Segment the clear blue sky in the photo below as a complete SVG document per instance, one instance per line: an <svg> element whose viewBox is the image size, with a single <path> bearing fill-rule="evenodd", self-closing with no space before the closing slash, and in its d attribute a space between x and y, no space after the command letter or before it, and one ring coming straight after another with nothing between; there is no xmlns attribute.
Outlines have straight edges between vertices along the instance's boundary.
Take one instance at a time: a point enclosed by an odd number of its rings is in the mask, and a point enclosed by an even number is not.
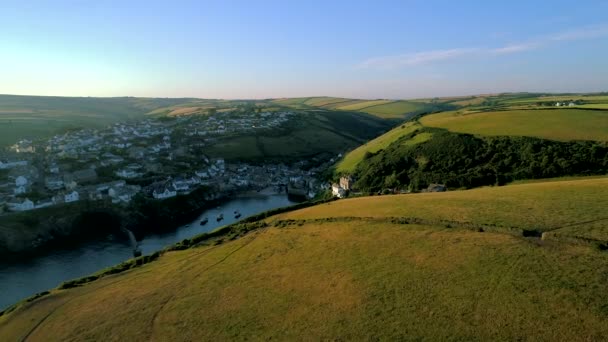
<svg viewBox="0 0 608 342"><path fill-rule="evenodd" d="M583 92L608 90L608 1L461 1L297 1L164 1L24 1L3 0L0 4L0 93L79 96L138 96L228 98L257 98L325 95L365 98L408 98L515 91Z"/></svg>

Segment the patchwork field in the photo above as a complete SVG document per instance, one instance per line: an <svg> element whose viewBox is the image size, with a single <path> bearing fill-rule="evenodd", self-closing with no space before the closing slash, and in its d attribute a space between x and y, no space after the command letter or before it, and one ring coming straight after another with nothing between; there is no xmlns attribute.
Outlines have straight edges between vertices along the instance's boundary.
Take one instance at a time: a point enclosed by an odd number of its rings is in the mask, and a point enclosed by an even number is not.
<svg viewBox="0 0 608 342"><path fill-rule="evenodd" d="M283 99L274 100L271 102L299 109L304 109L319 108L344 111L354 111L366 113L385 119L404 119L407 114L422 112L429 108L433 108L432 104L422 102L386 100L362 100L341 98L323 97L314 97L310 98L305 98Z"/></svg>
<svg viewBox="0 0 608 342"><path fill-rule="evenodd" d="M422 118L420 122L426 126L444 128L454 132L496 136L500 135L511 136L529 136L561 141L582 140L608 141L608 111L602 111L571 109L546 109L544 110L516 110L489 112L482 112L463 115L456 112L449 112L430 115Z"/></svg>
<svg viewBox="0 0 608 342"><path fill-rule="evenodd" d="M395 215L418 215L536 227L546 227L598 216L598 210L606 208L608 182L607 178L519 185L459 192L376 197L342 200L268 218L269 225L234 240L214 241L182 251L164 253L157 261L68 290L53 290L51 294L24 304L0 317L0 336L9 341L18 340L266 340L403 340L602 340L608 333L608 253L592 248L569 244L544 242L509 235L425 225L351 219L345 216L364 216L384 218ZM313 220L330 216L333 220Z"/></svg>
<svg viewBox="0 0 608 342"><path fill-rule="evenodd" d="M107 125L117 122L143 118L146 113L161 108L188 101L191 99L167 99L122 97L118 98L88 98L0 95L0 146L12 144L21 139L27 138L32 139L48 137L69 129L80 128L101 128Z"/></svg>

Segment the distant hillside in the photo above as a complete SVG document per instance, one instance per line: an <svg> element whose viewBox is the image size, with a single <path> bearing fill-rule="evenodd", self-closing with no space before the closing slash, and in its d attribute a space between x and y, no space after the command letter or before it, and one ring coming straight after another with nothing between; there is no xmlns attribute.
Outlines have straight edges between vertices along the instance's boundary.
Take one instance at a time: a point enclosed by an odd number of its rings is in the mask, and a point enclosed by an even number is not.
<svg viewBox="0 0 608 342"><path fill-rule="evenodd" d="M547 96L528 94L508 94L478 97L484 101L475 101L476 98L458 99L447 99L451 104L461 103L462 107L457 110L427 115L415 121L404 124L346 154L336 167L337 174L355 174L359 180L359 185L363 190L391 188L403 188L418 189L426 187L430 183L449 183L454 187L470 187L503 183L515 180L553 177L573 175L606 174L608 162L608 111L599 109L602 105L608 105L608 97L579 95ZM577 99L594 107L590 109L582 109L585 104L564 108L554 106L560 100L569 105L573 100L566 99Z"/></svg>
<svg viewBox="0 0 608 342"><path fill-rule="evenodd" d="M321 97L312 97L310 98L290 98L273 100L272 102L276 104L299 109L306 109L317 108L350 111L356 111L370 114L385 119L403 120L412 117L417 114L432 112L454 108L452 106L436 102L430 103L412 101L396 100L362 100L341 98Z"/></svg>
<svg viewBox="0 0 608 342"><path fill-rule="evenodd" d="M33 139L43 137L48 137L66 130L74 128L102 127L115 122L141 118L147 113L156 109L190 101L193 99L143 98L124 97L108 98L80 97L18 96L14 95L0 95L0 146L14 143L18 140L24 138Z"/></svg>
<svg viewBox="0 0 608 342"><path fill-rule="evenodd" d="M342 200L223 228L216 232L184 241L169 252L128 262L99 275L64 284L64 288L21 303L0 317L0 336L9 341L22 340L307 340L602 340L608 333L608 265L606 217L608 178L529 184L455 192L373 197ZM524 236L549 231L544 238Z"/></svg>
<svg viewBox="0 0 608 342"><path fill-rule="evenodd" d="M356 147L368 140L384 133L392 126L390 122L368 114L353 112L324 110L304 111L300 110L296 116L284 126L279 129L257 133L253 135L227 136L219 139L217 143L205 150L208 155L230 159L269 160L277 157L282 160L304 158L324 153L331 153L335 155Z"/></svg>

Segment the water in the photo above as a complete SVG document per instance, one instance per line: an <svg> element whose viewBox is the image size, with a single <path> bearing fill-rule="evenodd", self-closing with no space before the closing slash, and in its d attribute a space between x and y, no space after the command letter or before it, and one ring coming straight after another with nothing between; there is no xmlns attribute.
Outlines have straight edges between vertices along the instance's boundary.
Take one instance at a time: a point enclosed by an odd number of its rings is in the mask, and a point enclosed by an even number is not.
<svg viewBox="0 0 608 342"><path fill-rule="evenodd" d="M88 243L71 250L62 250L25 262L0 264L0 310L34 294L56 287L63 282L88 275L100 270L120 263L132 257L132 248L127 239L108 239ZM163 234L146 236L140 243L140 248L144 254L150 254L167 246L201 233L211 231L218 227L238 221L234 216L234 211L239 211L242 215L241 219L267 210L294 204L286 195L271 195L240 198L223 203L219 208L210 209L204 212L189 225L183 226L172 232ZM216 218L220 214L224 215L224 221L217 222ZM206 216L209 221L202 227L200 223Z"/></svg>

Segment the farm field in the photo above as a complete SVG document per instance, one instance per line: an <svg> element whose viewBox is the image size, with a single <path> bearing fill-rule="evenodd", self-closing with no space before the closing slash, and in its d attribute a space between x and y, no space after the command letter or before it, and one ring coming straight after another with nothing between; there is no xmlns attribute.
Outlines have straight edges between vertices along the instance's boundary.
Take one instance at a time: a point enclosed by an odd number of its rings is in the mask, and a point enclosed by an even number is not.
<svg viewBox="0 0 608 342"><path fill-rule="evenodd" d="M385 119L404 119L408 114L421 112L429 108L433 108L433 105L422 102L386 100L362 100L341 98L321 97L314 97L312 98L280 99L271 101L274 103L291 107L298 109L306 109L319 108L343 111L354 111L366 113Z"/></svg>
<svg viewBox="0 0 608 342"><path fill-rule="evenodd" d="M320 107L326 106L334 103L338 103L342 102L349 101L349 99L342 98L324 97L321 97L317 98L312 98L304 102L306 104L311 106Z"/></svg>
<svg viewBox="0 0 608 342"><path fill-rule="evenodd" d="M514 104L533 104L539 102L551 102L574 101L579 100L583 101L587 103L608 103L608 96L604 95L588 94L568 94L564 95L550 95L536 96L521 98L508 99L505 103Z"/></svg>
<svg viewBox="0 0 608 342"><path fill-rule="evenodd" d="M361 111L374 115L385 118L403 118L406 114L418 112L422 110L426 107L424 104L412 102L402 101L391 102L391 103L376 105L369 107L361 109Z"/></svg>
<svg viewBox="0 0 608 342"><path fill-rule="evenodd" d="M164 254L157 261L68 290L53 290L49 295L22 304L13 311L0 316L0 335L9 340L199 340L270 339L289 340L362 339L489 340L601 340L608 332L608 281L608 253L587 247L558 243L538 243L533 240L510 235L426 225L350 219L345 216L376 216L381 218L418 213L423 206L432 207L422 214L486 223L490 220L521 226L550 225L597 215L596 209L606 205L603 195L608 187L608 179L585 180L519 185L458 192L360 198L324 204L266 219L270 225L233 240L211 241L199 247ZM281 225L284 219L296 219L293 224ZM330 214L333 220L314 220ZM529 213L520 216L517 210Z"/></svg>
<svg viewBox="0 0 608 342"><path fill-rule="evenodd" d="M351 111L359 111L366 108L380 105L393 102L394 101L388 100L371 100L369 101L361 101L355 104L352 104L336 107L336 109Z"/></svg>
<svg viewBox="0 0 608 342"><path fill-rule="evenodd" d="M496 136L500 135L509 136L529 136L561 141L582 140L608 141L608 112L576 109L541 109L537 110L516 110L489 112L484 112L462 115L457 112L449 112L430 115L422 118L420 122L425 126L444 128L454 132Z"/></svg>

